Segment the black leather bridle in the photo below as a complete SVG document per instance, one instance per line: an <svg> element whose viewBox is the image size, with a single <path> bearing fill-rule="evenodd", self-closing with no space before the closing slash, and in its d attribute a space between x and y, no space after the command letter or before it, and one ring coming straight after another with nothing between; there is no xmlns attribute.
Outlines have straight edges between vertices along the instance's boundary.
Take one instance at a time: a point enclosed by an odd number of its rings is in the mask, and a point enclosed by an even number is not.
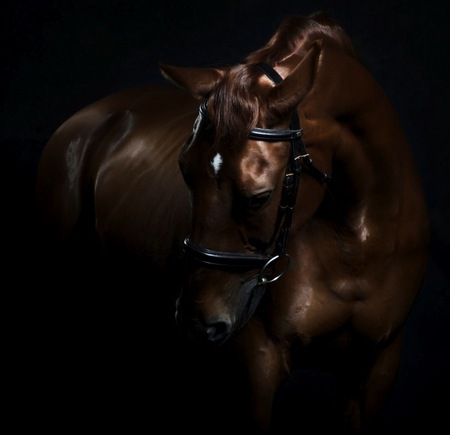
<svg viewBox="0 0 450 435"><path fill-rule="evenodd" d="M290 141L291 145L290 155L287 163L283 185L282 195L274 230L269 247L274 246L272 254L247 254L218 251L203 247L191 241L189 237L185 238L183 245L184 252L189 259L200 265L218 269L237 270L244 270L259 269L258 285L264 285L274 281L282 276L286 269L269 276L269 270L279 259L286 258L288 266L290 259L287 253L285 252L298 190L302 168L304 168L320 182L328 182L331 178L315 166L310 156L306 151L302 136L302 130L297 110L294 110L291 117L290 128L285 130L273 129L253 128L250 133L249 138L255 140L270 142L281 141ZM269 64L259 64L255 66L276 84L280 83L283 79ZM200 119L207 116L206 101L200 105L199 114Z"/></svg>

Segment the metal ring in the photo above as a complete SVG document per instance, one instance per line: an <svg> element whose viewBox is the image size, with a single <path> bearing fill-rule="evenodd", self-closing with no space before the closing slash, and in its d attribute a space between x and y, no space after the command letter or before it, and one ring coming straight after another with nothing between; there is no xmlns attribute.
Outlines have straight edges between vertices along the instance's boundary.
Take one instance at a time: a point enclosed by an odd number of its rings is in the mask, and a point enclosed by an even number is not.
<svg viewBox="0 0 450 435"><path fill-rule="evenodd" d="M288 254L283 254L283 257L287 257L288 261L285 269L273 278L269 279L264 276L263 275L266 269L273 263L281 258L281 256L280 255L276 255L268 260L264 266L261 269L259 273L259 282L264 285L267 284L274 282L280 278L286 271L288 268L290 264L291 258Z"/></svg>

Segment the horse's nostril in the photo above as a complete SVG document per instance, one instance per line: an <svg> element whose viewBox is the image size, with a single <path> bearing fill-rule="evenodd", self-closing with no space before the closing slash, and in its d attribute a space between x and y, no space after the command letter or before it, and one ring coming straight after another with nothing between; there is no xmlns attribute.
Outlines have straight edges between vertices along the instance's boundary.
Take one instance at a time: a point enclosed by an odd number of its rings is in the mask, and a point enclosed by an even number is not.
<svg viewBox="0 0 450 435"><path fill-rule="evenodd" d="M219 319L212 323L208 324L206 328L207 340L210 342L215 343L222 340L230 334L231 328L231 322L227 319Z"/></svg>

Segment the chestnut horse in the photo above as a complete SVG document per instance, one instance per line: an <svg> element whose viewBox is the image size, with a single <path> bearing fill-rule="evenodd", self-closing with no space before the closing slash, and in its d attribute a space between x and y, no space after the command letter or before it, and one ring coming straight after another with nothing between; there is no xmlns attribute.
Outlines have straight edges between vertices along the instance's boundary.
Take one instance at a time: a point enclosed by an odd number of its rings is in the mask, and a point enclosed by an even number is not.
<svg viewBox="0 0 450 435"><path fill-rule="evenodd" d="M101 260L105 271L119 275L126 265L140 271L140 286L154 293L166 293L173 304L167 311L167 324L176 323L190 338L214 345L208 349L226 348L237 353L244 389L255 433L277 432L272 413L277 395L294 370L305 369L332 374L339 395L345 433L374 433L395 381L401 355L402 330L421 285L427 264L429 232L427 210L419 175L398 117L384 92L357 58L348 36L339 25L320 12L307 17L288 16L265 46L250 54L242 64L224 67L179 67L161 64L162 74L172 83L123 91L105 98L79 111L57 130L43 151L38 173L37 198L45 224L66 246L65 250L84 257L93 256L91 267ZM302 409L298 410L298 433L302 433ZM160 308L148 305L149 316Z"/></svg>

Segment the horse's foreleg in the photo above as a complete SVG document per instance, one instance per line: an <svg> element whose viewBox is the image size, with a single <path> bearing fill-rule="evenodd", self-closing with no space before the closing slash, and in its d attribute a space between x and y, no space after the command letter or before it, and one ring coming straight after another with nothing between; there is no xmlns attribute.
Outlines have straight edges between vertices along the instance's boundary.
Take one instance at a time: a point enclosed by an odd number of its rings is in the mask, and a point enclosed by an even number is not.
<svg viewBox="0 0 450 435"><path fill-rule="evenodd" d="M370 435L379 433L381 422L382 414L388 402L398 371L400 361L401 341L400 335L380 350L377 353L368 366L367 370L360 375L355 377L353 371L358 371L361 365L348 372L344 378L340 378L340 386L344 392L344 410L345 426L344 433L354 435L359 434Z"/></svg>
<svg viewBox="0 0 450 435"><path fill-rule="evenodd" d="M256 428L255 434L268 434L270 430L274 397L283 380L287 377L288 370L283 360L282 355L279 349L271 339L267 336L261 323L252 320L242 332L238 338L238 350L243 363L247 382L248 382L248 404L252 414Z"/></svg>
<svg viewBox="0 0 450 435"><path fill-rule="evenodd" d="M363 387L363 398L361 412L361 433L366 434L371 434L378 433L378 429L381 423L382 414L386 407L390 397L397 376L400 363L402 340L402 335L398 334L395 339L391 342L379 352L375 360L368 373L366 381Z"/></svg>

